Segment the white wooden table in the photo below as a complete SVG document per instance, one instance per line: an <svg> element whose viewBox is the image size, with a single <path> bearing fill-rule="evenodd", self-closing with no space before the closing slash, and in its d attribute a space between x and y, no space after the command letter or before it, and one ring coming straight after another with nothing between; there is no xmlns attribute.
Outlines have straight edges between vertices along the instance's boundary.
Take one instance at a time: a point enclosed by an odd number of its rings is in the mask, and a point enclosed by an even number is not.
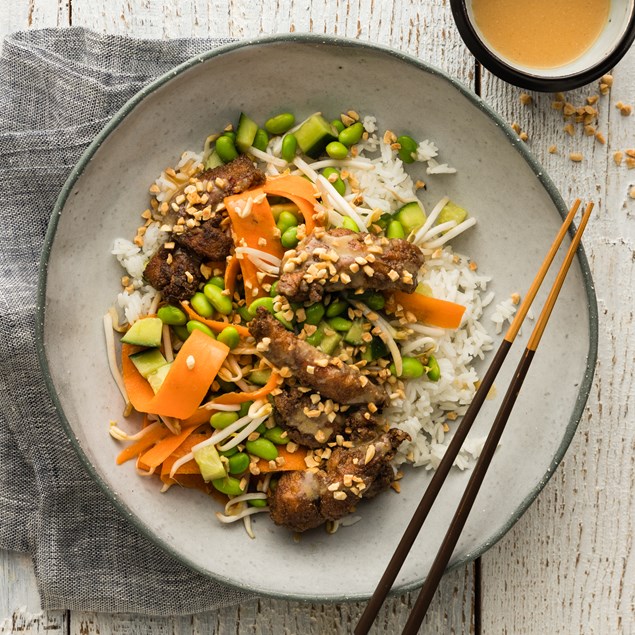
<svg viewBox="0 0 635 635"><path fill-rule="evenodd" d="M475 563L446 575L423 629L426 633L526 634L579 633L608 634L635 633L635 552L632 545L635 514L635 389L632 370L635 334L633 291L635 279L635 201L628 194L635 181L635 171L614 165L613 152L635 147L635 117L621 117L615 102L635 103L635 49L614 71L615 83L610 95L602 99L599 127L609 142L604 146L578 131L573 138L564 133L561 115L551 108L552 96L535 94L533 106L521 106L518 91L477 68L454 27L447 0L70 0L0 0L0 37L19 29L79 25L101 32L160 38L217 36L246 37L286 31L328 33L377 42L407 51L442 68L481 94L510 122L516 121L529 134L529 146L551 175L567 201L577 196L597 201L598 209L584 240L595 279L600 311L600 351L595 383L583 419L568 454L547 487L506 537ZM61 630L64 634L157 633L270 633L313 634L350 632L363 608L358 604L318 605L269 600L189 618L150 618L65 611L41 612L30 560L24 555L0 551L0 632L40 633ZM399 633L414 598L408 595L388 601L378 620L376 633ZM593 86L567 95L576 104L598 89ZM570 151L582 151L584 160L575 164L567 158ZM558 154L549 154L551 144L557 145Z"/></svg>

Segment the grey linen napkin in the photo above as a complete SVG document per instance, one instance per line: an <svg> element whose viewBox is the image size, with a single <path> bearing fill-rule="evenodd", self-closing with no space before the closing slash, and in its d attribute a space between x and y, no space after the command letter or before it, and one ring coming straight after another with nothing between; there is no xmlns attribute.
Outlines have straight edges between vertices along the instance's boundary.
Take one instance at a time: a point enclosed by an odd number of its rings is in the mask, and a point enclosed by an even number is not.
<svg viewBox="0 0 635 635"><path fill-rule="evenodd" d="M43 608L173 615L201 612L244 601L252 597L197 574L162 551L127 522L86 472L66 437L45 388L37 361L34 332L38 261L52 208L69 172L93 137L122 105L150 80L200 52L227 42L219 40L144 41L112 36L102 36L79 28L14 33L5 40L0 61L0 547L32 554Z"/></svg>

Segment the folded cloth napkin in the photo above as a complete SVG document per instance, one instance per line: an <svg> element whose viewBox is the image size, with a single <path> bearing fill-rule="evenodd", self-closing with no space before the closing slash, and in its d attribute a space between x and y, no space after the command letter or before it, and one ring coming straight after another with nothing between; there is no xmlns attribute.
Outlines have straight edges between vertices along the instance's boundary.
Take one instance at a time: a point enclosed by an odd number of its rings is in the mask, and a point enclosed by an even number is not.
<svg viewBox="0 0 635 635"><path fill-rule="evenodd" d="M251 596L197 574L161 550L129 524L89 476L68 441L44 386L36 354L35 319L38 262L51 210L71 169L91 140L122 105L150 80L200 52L227 42L220 40L145 41L97 34L78 28L15 33L4 40L0 67L0 548L29 552L33 559L43 608L173 615L195 613L249 600Z"/></svg>

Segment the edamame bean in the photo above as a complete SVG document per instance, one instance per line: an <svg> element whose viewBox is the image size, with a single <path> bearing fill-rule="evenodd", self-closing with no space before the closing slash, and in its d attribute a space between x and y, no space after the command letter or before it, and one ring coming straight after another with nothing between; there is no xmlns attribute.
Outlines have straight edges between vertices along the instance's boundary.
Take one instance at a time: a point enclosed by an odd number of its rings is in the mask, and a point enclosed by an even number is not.
<svg viewBox="0 0 635 635"><path fill-rule="evenodd" d="M430 380L435 382L439 380L441 376L440 366L439 366L438 362L434 356L430 355L428 359L427 366L428 370L427 371L427 375Z"/></svg>
<svg viewBox="0 0 635 635"><path fill-rule="evenodd" d="M340 160L346 158L348 154L348 148L342 143L338 141L334 141L329 143L326 147L326 152L331 158Z"/></svg>
<svg viewBox="0 0 635 635"><path fill-rule="evenodd" d="M412 163L416 160L413 154L416 154L418 146L417 142L411 137L406 135L401 135L403 136L398 137L397 142L401 147L398 153L400 159L405 163Z"/></svg>
<svg viewBox="0 0 635 635"><path fill-rule="evenodd" d="M173 325L172 328L179 339L183 342L189 337L190 333L188 329L183 325Z"/></svg>
<svg viewBox="0 0 635 635"><path fill-rule="evenodd" d="M197 292L191 299L191 306L200 316L208 318L212 316L214 312L214 308L213 307L205 295L201 292Z"/></svg>
<svg viewBox="0 0 635 635"><path fill-rule="evenodd" d="M362 294L355 297L368 306L371 310L382 310L385 305L385 300L384 296L380 293L372 291L367 291Z"/></svg>
<svg viewBox="0 0 635 635"><path fill-rule="evenodd" d="M392 239L405 238L405 231L401 223L396 220L390 221L386 230L386 234L387 238Z"/></svg>
<svg viewBox="0 0 635 635"><path fill-rule="evenodd" d="M217 139L215 148L218 155L224 163L228 163L237 158L238 156L238 152L232 139L228 135L223 135Z"/></svg>
<svg viewBox="0 0 635 635"><path fill-rule="evenodd" d="M345 126L341 120L337 119L336 119L331 122L332 126L337 130L338 134L342 132L345 128Z"/></svg>
<svg viewBox="0 0 635 635"><path fill-rule="evenodd" d="M223 132L221 136L224 136L230 138L235 144L236 140L236 132L232 130L228 130Z"/></svg>
<svg viewBox="0 0 635 635"><path fill-rule="evenodd" d="M241 404L238 412L240 419L248 414L249 409L253 403L253 401L246 401Z"/></svg>
<svg viewBox="0 0 635 635"><path fill-rule="evenodd" d="M346 191L346 185L340 176L340 172L336 169L332 167L328 167L323 170L322 174L333 186L339 194L343 196ZM336 174L336 177L332 176Z"/></svg>
<svg viewBox="0 0 635 635"><path fill-rule="evenodd" d="M267 499L252 499L247 501L249 505L253 507L262 508L267 506Z"/></svg>
<svg viewBox="0 0 635 635"><path fill-rule="evenodd" d="M273 313L274 311L273 304L274 306L274 298L270 297L262 297L255 300L250 304L248 309L249 315L253 318L256 316L257 310L261 306L265 308L268 312Z"/></svg>
<svg viewBox="0 0 635 635"><path fill-rule="evenodd" d="M336 331L346 332L352 327L353 323L352 321L345 318L339 317L334 317L327 321L329 325Z"/></svg>
<svg viewBox="0 0 635 635"><path fill-rule="evenodd" d="M249 375L249 380L250 382L260 386L264 386L270 378L271 374L271 370L267 369L261 369L259 370L253 370Z"/></svg>
<svg viewBox="0 0 635 635"><path fill-rule="evenodd" d="M353 219L345 216L342 220L342 227L343 227L350 230L355 232L359 232L359 229L357 225Z"/></svg>
<svg viewBox="0 0 635 635"><path fill-rule="evenodd" d="M281 245L287 249L291 249L297 246L299 241L297 237L297 227L290 227L282 234L281 239Z"/></svg>
<svg viewBox="0 0 635 635"><path fill-rule="evenodd" d="M221 276L214 276L208 280L207 284L211 284L223 290L225 289L225 285L224 278Z"/></svg>
<svg viewBox="0 0 635 635"><path fill-rule="evenodd" d="M290 164L292 162L296 154L297 148L297 139L294 134L289 133L285 135L282 142L281 151L281 157Z"/></svg>
<svg viewBox="0 0 635 635"><path fill-rule="evenodd" d="M318 325L324 316L326 311L324 305L320 303L316 303L306 308L305 311L306 316L305 323L312 325Z"/></svg>
<svg viewBox="0 0 635 635"><path fill-rule="evenodd" d="M277 290L279 281L277 279L271 286L270 293L270 297L274 298L278 295Z"/></svg>
<svg viewBox="0 0 635 635"><path fill-rule="evenodd" d="M230 457L228 461L228 470L230 474L240 474L244 472L248 469L250 462L249 455L245 453L239 452Z"/></svg>
<svg viewBox="0 0 635 635"><path fill-rule="evenodd" d="M239 451L237 446L236 446L224 451L219 451L220 455L228 458L233 456L234 455Z"/></svg>
<svg viewBox="0 0 635 635"><path fill-rule="evenodd" d="M265 123L265 128L268 133L275 135L281 135L288 131L295 123L295 116L291 113L282 113L268 119Z"/></svg>
<svg viewBox="0 0 635 635"><path fill-rule="evenodd" d="M286 211L282 211L279 216L276 226L281 231L281 235L285 233L287 229L297 226L299 221L297 217L292 212Z"/></svg>
<svg viewBox="0 0 635 635"><path fill-rule="evenodd" d="M338 140L343 144L348 147L349 147L359 142L362 137L364 130L362 122L357 122L346 128L339 133Z"/></svg>
<svg viewBox="0 0 635 635"><path fill-rule="evenodd" d="M240 342L240 336L236 328L232 326L228 326L223 329L217 336L217 340L227 346L231 349L235 348Z"/></svg>
<svg viewBox="0 0 635 635"><path fill-rule="evenodd" d="M157 315L164 324L175 326L184 326L187 322L187 315L180 309L174 306L167 305L158 309Z"/></svg>
<svg viewBox="0 0 635 635"><path fill-rule="evenodd" d="M255 317L251 315L247 306L243 305L244 306L237 307L237 311L240 316L244 322L248 322Z"/></svg>
<svg viewBox="0 0 635 635"><path fill-rule="evenodd" d="M238 420L239 416L236 412L217 412L210 416L210 424L213 428L218 429L223 429L234 423Z"/></svg>
<svg viewBox="0 0 635 635"><path fill-rule="evenodd" d="M204 286L203 291L204 295L209 301L215 310L224 315L229 315L232 311L232 302L230 297L224 294L222 290L217 286L209 283Z"/></svg>
<svg viewBox="0 0 635 635"><path fill-rule="evenodd" d="M246 441L245 445L248 453L257 457L262 458L268 461L275 460L278 456L278 451L275 445L268 439L261 437L252 441Z"/></svg>
<svg viewBox="0 0 635 635"><path fill-rule="evenodd" d="M256 133L254 140L252 144L257 150L265 151L269 142L269 136L266 130L259 128Z"/></svg>
<svg viewBox="0 0 635 635"><path fill-rule="evenodd" d="M261 435L264 435L267 429L265 424L263 423L262 423L256 428L256 432Z"/></svg>
<svg viewBox="0 0 635 635"><path fill-rule="evenodd" d="M402 373L398 377L406 379L411 379L420 377L423 375L425 368L421 362L417 358L409 357L402 357ZM397 376L396 368L394 363L391 363L389 368L393 375Z"/></svg>
<svg viewBox="0 0 635 635"><path fill-rule="evenodd" d="M280 427L277 426L266 431L264 435L266 439L270 440L272 442L276 445L286 445L290 440L287 432Z"/></svg>
<svg viewBox="0 0 635 635"><path fill-rule="evenodd" d="M187 331L191 334L194 330L198 330L215 339L215 335L213 331L206 325L196 320L189 320L186 325Z"/></svg>
<svg viewBox="0 0 635 635"><path fill-rule="evenodd" d="M330 303L326 310L326 316L329 318L335 317L341 314L346 311L348 307L348 303L342 300L338 299Z"/></svg>
<svg viewBox="0 0 635 635"><path fill-rule="evenodd" d="M240 480L230 476L227 476L223 478L214 480L213 479L212 484L218 491L229 496L236 496L240 495L244 492L240 485Z"/></svg>

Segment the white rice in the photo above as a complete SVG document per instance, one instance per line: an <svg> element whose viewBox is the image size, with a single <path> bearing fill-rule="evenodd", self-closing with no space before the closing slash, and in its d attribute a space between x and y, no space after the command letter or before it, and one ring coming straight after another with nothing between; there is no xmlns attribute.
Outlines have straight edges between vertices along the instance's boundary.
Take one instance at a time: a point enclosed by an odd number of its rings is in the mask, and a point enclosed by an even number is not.
<svg viewBox="0 0 635 635"><path fill-rule="evenodd" d="M448 246L436 259L427 261L421 280L431 288L433 296L467 306L461 327L457 331L437 329L433 337L417 332L401 343L404 355L433 354L439 363L441 377L436 383L425 377L405 382L405 400L394 400L385 413L392 426L404 430L413 440L401 446L397 459L397 464L410 459L414 465L432 469L437 467L445 451L448 433L453 427L455 418L465 413L475 393L479 377L471 365L476 358L483 359L484 353L492 349L494 342L479 320L483 313L483 297L490 279L471 270L466 256L454 255ZM469 466L480 451L481 440L469 437L454 464L463 469Z"/></svg>
<svg viewBox="0 0 635 635"><path fill-rule="evenodd" d="M168 238L170 234L160 231L160 224L156 222L148 226L144 238L143 246L139 247L129 240L122 238L117 238L113 243L112 253L126 271L130 279L130 284L133 288L132 291L125 290L118 294L115 306L117 310L120 323L124 322L133 323L148 312L157 292L154 288L146 284L143 278L143 272L148 261Z"/></svg>
<svg viewBox="0 0 635 635"><path fill-rule="evenodd" d="M511 297L502 301L496 305L495 310L491 316L491 320L495 323L496 334L500 334L502 332L505 322L511 323L518 308Z"/></svg>

